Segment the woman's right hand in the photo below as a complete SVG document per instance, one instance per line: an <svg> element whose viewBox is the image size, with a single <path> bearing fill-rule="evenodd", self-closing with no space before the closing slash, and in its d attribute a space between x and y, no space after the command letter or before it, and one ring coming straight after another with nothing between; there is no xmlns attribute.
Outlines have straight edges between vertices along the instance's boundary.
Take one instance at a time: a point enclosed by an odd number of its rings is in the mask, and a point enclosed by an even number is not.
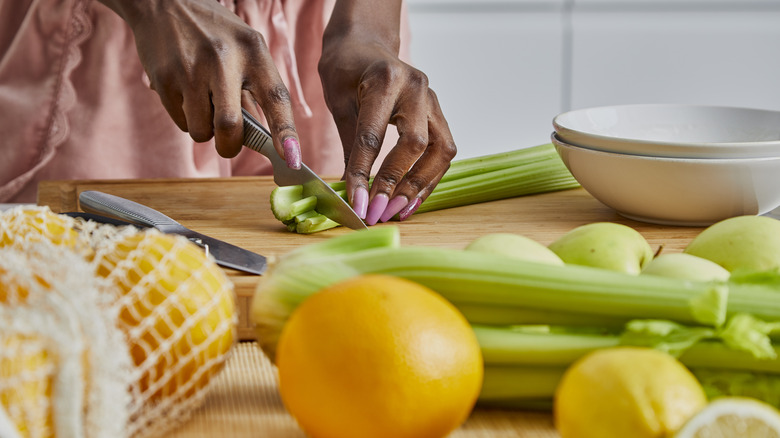
<svg viewBox="0 0 780 438"><path fill-rule="evenodd" d="M217 151L223 157L234 157L240 152L243 141L242 105L257 118L259 108L265 116L277 150L286 160L289 167L300 167L300 147L293 117L290 95L277 70L263 36L215 0L184 0L170 1L148 0L99 0L120 15L131 27L135 36L139 56L151 83L174 122L197 142L204 142L214 137Z"/></svg>

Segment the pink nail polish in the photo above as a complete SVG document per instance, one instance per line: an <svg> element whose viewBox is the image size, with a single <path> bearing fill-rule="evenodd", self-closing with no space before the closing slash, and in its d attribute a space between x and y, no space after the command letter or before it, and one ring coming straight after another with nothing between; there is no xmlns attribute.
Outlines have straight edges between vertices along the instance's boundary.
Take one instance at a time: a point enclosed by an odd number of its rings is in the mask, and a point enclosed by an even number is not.
<svg viewBox="0 0 780 438"><path fill-rule="evenodd" d="M406 207L399 212L399 220L402 221L406 220L410 216L418 209L422 202L421 198L416 198L405 206Z"/></svg>
<svg viewBox="0 0 780 438"><path fill-rule="evenodd" d="M283 146L284 156L288 167L294 169L301 169L301 155L300 146L296 138L292 137L288 137L288 138L284 140Z"/></svg>
<svg viewBox="0 0 780 438"><path fill-rule="evenodd" d="M366 218L367 209L368 205L368 191L363 187L357 187L354 192L352 200L353 208L358 216L362 219Z"/></svg>
<svg viewBox="0 0 780 438"><path fill-rule="evenodd" d="M380 222L386 222L396 215L398 212L408 204L408 199L404 196L396 196L389 202L386 208L382 214L380 218Z"/></svg>
<svg viewBox="0 0 780 438"><path fill-rule="evenodd" d="M372 225L376 224L380 216L384 211L388 203L388 195L380 193L374 196L370 203L368 207L366 218L365 220L368 225Z"/></svg>

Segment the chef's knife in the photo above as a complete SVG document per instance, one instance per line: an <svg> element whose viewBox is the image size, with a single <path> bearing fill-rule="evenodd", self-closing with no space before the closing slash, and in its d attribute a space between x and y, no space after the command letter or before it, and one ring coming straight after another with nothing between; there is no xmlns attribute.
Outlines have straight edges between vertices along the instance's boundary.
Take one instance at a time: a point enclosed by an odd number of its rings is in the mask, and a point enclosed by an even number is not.
<svg viewBox="0 0 780 438"><path fill-rule="evenodd" d="M300 169L290 169L274 147L272 138L268 130L255 119L242 107L244 131L244 145L253 150L262 154L268 158L272 164L274 181L278 186L303 185L303 195L307 197L312 195L317 197L316 211L339 223L352 229L362 229L367 228L365 224L344 199L339 196L334 190L303 163Z"/></svg>
<svg viewBox="0 0 780 438"><path fill-rule="evenodd" d="M79 201L83 210L88 213L104 214L122 219L134 224L155 228L164 233L179 234L202 247L206 248L220 266L254 274L260 275L266 270L267 264L265 257L247 250L196 232L189 229L159 211L127 199L97 191L84 191L79 196Z"/></svg>

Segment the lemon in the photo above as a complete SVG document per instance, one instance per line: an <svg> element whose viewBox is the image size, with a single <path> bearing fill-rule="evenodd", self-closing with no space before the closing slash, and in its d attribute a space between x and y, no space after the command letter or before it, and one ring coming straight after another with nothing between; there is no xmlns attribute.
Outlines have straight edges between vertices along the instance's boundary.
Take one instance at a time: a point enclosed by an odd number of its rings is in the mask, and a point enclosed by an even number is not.
<svg viewBox="0 0 780 438"><path fill-rule="evenodd" d="M14 246L30 242L46 241L59 246L76 248L79 242L79 235L74 228L75 222L72 218L54 213L47 207L20 206L4 212L0 215L0 247Z"/></svg>
<svg viewBox="0 0 780 438"><path fill-rule="evenodd" d="M466 320L451 304L429 289L411 281L383 275L363 275L337 283L314 294L297 307L282 330L276 357L279 375L279 389L284 404L308 435L314 438L366 438L430 438L443 437L456 428L469 416L479 393L483 376L483 363L476 336Z"/></svg>
<svg viewBox="0 0 780 438"><path fill-rule="evenodd" d="M554 403L555 424L562 438L625 438L651 438L672 436L684 423L706 405L707 399L699 382L680 362L666 353L648 348L632 347L617 347L595 351L585 356L573 364L565 373L556 391Z"/></svg>
<svg viewBox="0 0 780 438"><path fill-rule="evenodd" d="M6 411L8 419L22 437L54 437L53 418L51 404L54 375L56 360L39 337L12 334L4 336L0 335L0 408Z"/></svg>
<svg viewBox="0 0 780 438"><path fill-rule="evenodd" d="M679 438L716 438L725 437L774 438L780 438L780 413L773 407L763 402L754 399L738 397L724 397L713 401L687 422L684 426L674 437Z"/></svg>
<svg viewBox="0 0 780 438"><path fill-rule="evenodd" d="M232 284L225 274L200 248L179 236L167 235L151 230L124 236L111 250L100 254L97 274L107 279L118 292L117 303L120 307L118 324L127 335L132 358L140 373L139 385L144 399L158 401L162 398L185 399L202 390L221 367L235 339L235 322L237 317Z"/></svg>

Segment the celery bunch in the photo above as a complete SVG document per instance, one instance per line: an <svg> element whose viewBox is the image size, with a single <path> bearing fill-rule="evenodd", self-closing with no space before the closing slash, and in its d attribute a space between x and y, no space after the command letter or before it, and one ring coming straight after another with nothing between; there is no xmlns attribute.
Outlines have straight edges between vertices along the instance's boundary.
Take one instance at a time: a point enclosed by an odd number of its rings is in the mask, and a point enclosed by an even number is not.
<svg viewBox="0 0 780 438"><path fill-rule="evenodd" d="M525 195L574 188L579 186L559 157L551 143L502 153L454 161L435 189L417 211L419 213ZM340 225L316 212L316 197L303 197L303 186L285 186L276 188L271 195L271 209L277 219L284 223L290 231L307 234L326 230ZM347 199L345 181L330 183L343 199Z"/></svg>
<svg viewBox="0 0 780 438"><path fill-rule="evenodd" d="M548 407L563 371L575 360L593 349L624 345L638 345L661 349L679 357L702 380L710 394L748 395L771 402L780 402L772 388L780 387L780 361L774 335L780 331L780 276L776 273L740 277L728 282L698 282L651 276L637 276L582 266L558 266L508 259L498 256L461 250L430 247L401 246L398 227L380 227L344 235L295 250L281 260L258 288L252 304L252 317L262 349L273 361L277 339L288 316L300 302L323 287L355 275L375 273L404 277L432 288L459 308L472 324L482 348L486 369L480 403L508 406Z"/></svg>

